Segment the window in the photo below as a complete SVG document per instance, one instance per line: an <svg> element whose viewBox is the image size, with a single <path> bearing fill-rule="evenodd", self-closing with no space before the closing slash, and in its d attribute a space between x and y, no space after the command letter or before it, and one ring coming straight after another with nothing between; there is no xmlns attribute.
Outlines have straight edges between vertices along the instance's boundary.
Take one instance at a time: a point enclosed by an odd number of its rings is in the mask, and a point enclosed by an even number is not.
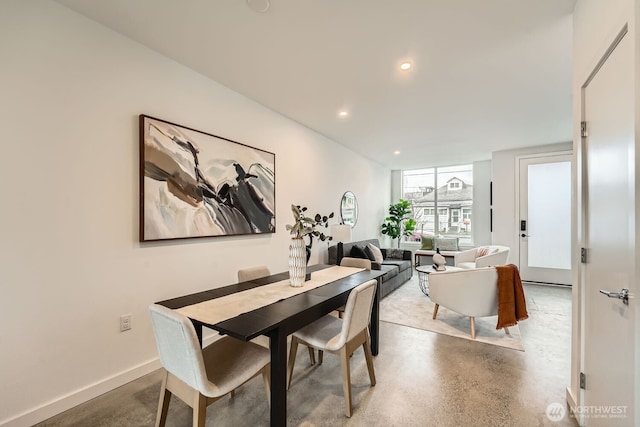
<svg viewBox="0 0 640 427"><path fill-rule="evenodd" d="M426 235L448 237L458 237L460 245L472 245L472 240L473 172L473 165L457 165L459 166L429 168L403 171L403 182L402 197L412 204L416 228L415 234L407 239L419 241L422 234Z"/></svg>

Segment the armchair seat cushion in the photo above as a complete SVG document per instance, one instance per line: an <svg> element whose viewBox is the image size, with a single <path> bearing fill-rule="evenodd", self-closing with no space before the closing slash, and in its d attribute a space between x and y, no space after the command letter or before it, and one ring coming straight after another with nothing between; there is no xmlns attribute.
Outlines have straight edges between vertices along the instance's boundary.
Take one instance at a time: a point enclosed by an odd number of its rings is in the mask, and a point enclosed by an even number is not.
<svg viewBox="0 0 640 427"><path fill-rule="evenodd" d="M460 262L456 264L456 268L457 267L465 269L469 269L476 268L476 263L474 262Z"/></svg>

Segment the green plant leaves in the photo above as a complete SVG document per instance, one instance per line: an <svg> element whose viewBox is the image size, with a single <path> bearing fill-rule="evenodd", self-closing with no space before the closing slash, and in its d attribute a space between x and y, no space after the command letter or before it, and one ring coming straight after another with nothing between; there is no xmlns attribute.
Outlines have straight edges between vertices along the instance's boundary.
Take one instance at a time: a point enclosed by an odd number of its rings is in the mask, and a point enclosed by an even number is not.
<svg viewBox="0 0 640 427"><path fill-rule="evenodd" d="M323 226L328 229L328 220L334 217L334 213L332 211L328 216L326 215L316 214L313 218L305 216L304 212L307 211L307 207L302 207L299 205L293 205L292 203L291 208L293 213L294 223L293 225L286 225L286 230L290 231L290 234L298 238L306 236L310 236L310 238L316 237L323 241L328 240L332 240L332 237L316 230L316 227Z"/></svg>
<svg viewBox="0 0 640 427"><path fill-rule="evenodd" d="M393 239L411 235L414 230L416 225L416 221L410 217L412 213L411 207L411 203L401 198L398 203L390 205L389 210L389 216L385 218L385 222L381 226L381 233L387 235Z"/></svg>

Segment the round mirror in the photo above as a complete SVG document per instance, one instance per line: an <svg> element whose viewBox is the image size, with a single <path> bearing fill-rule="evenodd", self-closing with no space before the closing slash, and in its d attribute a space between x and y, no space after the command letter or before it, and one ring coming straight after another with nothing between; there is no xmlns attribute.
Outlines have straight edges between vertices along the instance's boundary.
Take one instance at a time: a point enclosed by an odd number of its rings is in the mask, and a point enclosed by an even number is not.
<svg viewBox="0 0 640 427"><path fill-rule="evenodd" d="M344 224L354 227L357 221L358 215L358 210L357 201L355 196L353 192L347 190L342 197L341 202L340 210L342 222Z"/></svg>

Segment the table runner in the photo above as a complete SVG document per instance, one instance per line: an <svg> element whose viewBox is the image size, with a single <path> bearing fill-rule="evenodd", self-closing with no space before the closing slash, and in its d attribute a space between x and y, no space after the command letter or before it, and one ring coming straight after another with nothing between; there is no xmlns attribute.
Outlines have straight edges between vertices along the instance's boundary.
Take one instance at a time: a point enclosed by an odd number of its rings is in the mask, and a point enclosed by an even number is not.
<svg viewBox="0 0 640 427"><path fill-rule="evenodd" d="M305 282L303 287L291 287L288 279L202 302L177 309L178 312L192 319L212 325L276 302L330 283L364 270L360 268L335 266L317 271L311 273L311 279Z"/></svg>

